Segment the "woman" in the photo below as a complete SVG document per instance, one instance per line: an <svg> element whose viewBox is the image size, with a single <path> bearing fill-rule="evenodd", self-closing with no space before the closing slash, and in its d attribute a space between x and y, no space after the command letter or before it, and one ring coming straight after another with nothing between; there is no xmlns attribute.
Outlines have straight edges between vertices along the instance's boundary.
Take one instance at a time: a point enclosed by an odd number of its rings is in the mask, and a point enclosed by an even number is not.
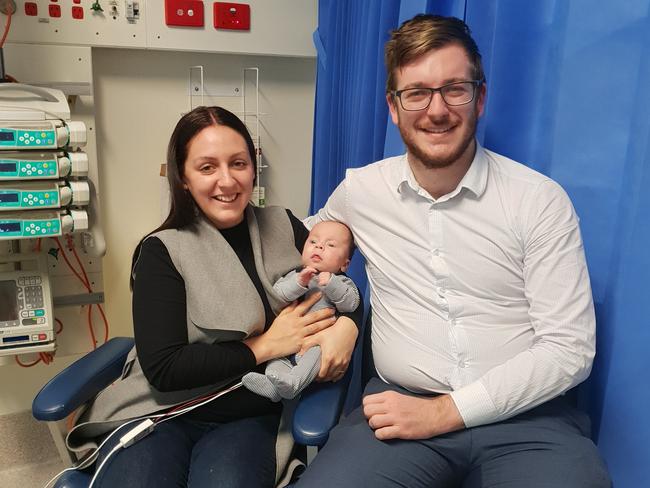
<svg viewBox="0 0 650 488"><path fill-rule="evenodd" d="M347 368L357 334L355 322L345 315L335 319L331 309L305 313L319 297L288 306L271 290L275 280L300 263L300 253L307 235L306 229L289 211L276 207L260 209L249 205L255 179L255 148L243 123L233 114L220 107L199 107L181 118L169 142L167 170L171 193L171 211L163 225L144 238L134 253L132 276L134 329L137 355L133 351L122 379L99 394L67 439L73 448L129 419L163 410L235 382L248 371L263 371L266 361L321 345L323 362L319 375L322 380L338 380ZM282 405L240 388L177 418L158 424L153 432L127 449L116 450L102 466L94 486L274 487L287 464L292 444L289 433L281 427ZM111 441L100 451L98 467L116 443ZM131 424L112 437L119 438L137 424ZM359 323L361 309L350 314Z"/></svg>

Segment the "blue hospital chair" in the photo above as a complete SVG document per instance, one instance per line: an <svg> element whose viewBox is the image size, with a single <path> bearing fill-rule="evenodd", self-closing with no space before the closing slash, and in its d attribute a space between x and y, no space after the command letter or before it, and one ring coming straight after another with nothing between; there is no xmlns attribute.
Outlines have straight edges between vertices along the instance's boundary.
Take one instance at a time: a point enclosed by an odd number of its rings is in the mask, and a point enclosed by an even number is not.
<svg viewBox="0 0 650 488"><path fill-rule="evenodd" d="M127 355L134 343L133 338L115 337L74 363L57 375L42 388L33 401L32 412L36 419L44 421L57 421L65 419L72 412L118 378ZM338 421L345 399L347 390L354 368L350 367L343 379L335 383L313 383L303 393L294 415L292 430L297 443L306 446L322 447L327 440L331 429ZM53 488L87 488L92 478L93 472L67 471L59 479ZM355 358L360 354L357 347Z"/></svg>

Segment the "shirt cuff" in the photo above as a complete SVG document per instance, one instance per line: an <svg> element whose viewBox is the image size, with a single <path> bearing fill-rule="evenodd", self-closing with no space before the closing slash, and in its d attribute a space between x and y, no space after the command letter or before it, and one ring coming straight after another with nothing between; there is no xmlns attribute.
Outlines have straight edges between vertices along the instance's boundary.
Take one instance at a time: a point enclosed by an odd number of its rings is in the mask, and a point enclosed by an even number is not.
<svg viewBox="0 0 650 488"><path fill-rule="evenodd" d="M498 413L484 385L478 380L458 390L451 392L450 394L467 428L478 426L494 422L498 418Z"/></svg>

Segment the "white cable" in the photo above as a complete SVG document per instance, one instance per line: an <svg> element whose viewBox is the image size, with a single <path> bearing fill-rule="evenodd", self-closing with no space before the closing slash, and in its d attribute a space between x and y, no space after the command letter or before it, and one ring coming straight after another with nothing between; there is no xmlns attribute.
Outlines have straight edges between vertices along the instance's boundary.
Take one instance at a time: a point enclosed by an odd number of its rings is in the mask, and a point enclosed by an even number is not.
<svg viewBox="0 0 650 488"><path fill-rule="evenodd" d="M43 488L47 488L52 482L56 480L67 471L84 469L94 462L99 451L117 431L128 424L137 422L142 420L142 418L137 418L126 422L121 425L115 429L102 441L92 454L87 457L78 464L74 466L65 469L56 474Z"/></svg>
<svg viewBox="0 0 650 488"><path fill-rule="evenodd" d="M126 422L115 428L98 446L93 453L77 465L66 469L60 472L46 484L43 488L48 488L49 485L67 471L83 469L87 467L94 462L101 448L120 430L125 426L137 422L141 422L150 419L160 419L158 423L165 422L206 404L244 385L241 381L228 388L210 396L204 400L194 405L187 407L176 412L170 413L155 414L136 418ZM96 470L92 480L88 488L92 488L93 483L96 478L97 474L102 468L107 459L113 455L118 450L123 447L127 447L141 438L130 439L124 440L125 437L135 434L140 425L139 425L124 435L121 440L107 456ZM154 429L157 424L153 424L150 431Z"/></svg>
<svg viewBox="0 0 650 488"><path fill-rule="evenodd" d="M113 430L98 446L93 453L80 462L78 465L74 466L74 469L84 469L89 466L95 461L100 449L123 427L130 424L140 421L148 417L141 417L125 422Z"/></svg>
<svg viewBox="0 0 650 488"><path fill-rule="evenodd" d="M176 417L208 403L226 394L243 386L243 384L240 380L240 382L226 389L221 391L194 405L187 407L172 414L163 414L159 416L163 418L157 422L161 423L172 419Z"/></svg>
<svg viewBox="0 0 650 488"><path fill-rule="evenodd" d="M104 459L100 465L96 469L93 477L90 482L90 483L87 488L92 488L93 485L98 475L105 464L115 452L116 452L122 447L121 444L117 444L109 453Z"/></svg>
<svg viewBox="0 0 650 488"><path fill-rule="evenodd" d="M48 488L50 484L54 482L63 474L68 471L76 470L78 468L74 467L70 467L63 470L56 474L53 478L48 481L44 487L44 488Z"/></svg>

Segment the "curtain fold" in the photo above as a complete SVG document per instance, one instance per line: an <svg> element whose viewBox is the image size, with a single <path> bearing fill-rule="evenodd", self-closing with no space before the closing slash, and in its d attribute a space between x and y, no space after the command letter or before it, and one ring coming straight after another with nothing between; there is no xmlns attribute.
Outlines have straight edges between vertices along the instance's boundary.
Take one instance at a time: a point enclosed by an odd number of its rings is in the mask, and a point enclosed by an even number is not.
<svg viewBox="0 0 650 488"><path fill-rule="evenodd" d="M360 0L352 1L320 0L319 5L319 20L318 29L314 36L319 40L318 53L312 174L312 187L310 213L315 212L324 205L328 197L345 175L345 169L363 166L383 157L384 144L388 111L385 100L385 72L383 60L383 47L391 30L396 27L399 14L400 2L396 0ZM362 291L365 287L365 274L361 257L356 252L349 273Z"/></svg>

